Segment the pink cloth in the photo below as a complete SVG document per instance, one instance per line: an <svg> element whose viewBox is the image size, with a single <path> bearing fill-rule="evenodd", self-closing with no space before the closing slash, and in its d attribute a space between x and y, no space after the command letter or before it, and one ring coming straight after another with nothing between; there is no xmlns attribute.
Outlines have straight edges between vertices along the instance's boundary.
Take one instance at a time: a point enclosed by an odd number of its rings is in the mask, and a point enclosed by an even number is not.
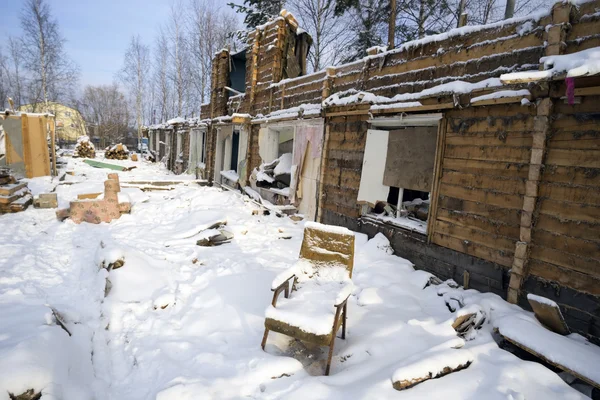
<svg viewBox="0 0 600 400"><path fill-rule="evenodd" d="M569 105L573 105L575 101L575 81L573 77L568 77L565 79L566 85L566 92L568 103Z"/></svg>

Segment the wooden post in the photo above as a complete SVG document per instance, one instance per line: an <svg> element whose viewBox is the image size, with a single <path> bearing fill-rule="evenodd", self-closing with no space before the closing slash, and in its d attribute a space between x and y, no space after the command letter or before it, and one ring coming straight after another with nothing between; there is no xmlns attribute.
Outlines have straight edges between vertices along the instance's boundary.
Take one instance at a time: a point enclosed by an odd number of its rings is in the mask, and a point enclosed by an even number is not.
<svg viewBox="0 0 600 400"><path fill-rule="evenodd" d="M396 21L397 13L396 4L396 0L390 0L390 11L388 31L388 50L394 49L395 45L395 35Z"/></svg>
<svg viewBox="0 0 600 400"><path fill-rule="evenodd" d="M461 0L459 4L457 23L457 27L461 27L466 25L467 23L467 14L465 13L466 1L467 0Z"/></svg>
<svg viewBox="0 0 600 400"><path fill-rule="evenodd" d="M515 251L507 296L509 302L517 304L521 287L528 274L528 266L533 222L537 212L538 192L546 146L549 135L553 105L548 89L544 97L537 101L537 114L534 118L533 140L529 166L529 173L525 188L525 195L521 212L520 235L520 241L516 243ZM546 56L564 53L563 43L566 35L566 29L570 22L571 3L557 3L552 10L552 25L544 34L548 44L545 51Z"/></svg>
<svg viewBox="0 0 600 400"><path fill-rule="evenodd" d="M55 148L55 117L53 117L48 121L50 129L51 148L52 162L52 175L56 177L57 175L58 177L57 170L57 164Z"/></svg>

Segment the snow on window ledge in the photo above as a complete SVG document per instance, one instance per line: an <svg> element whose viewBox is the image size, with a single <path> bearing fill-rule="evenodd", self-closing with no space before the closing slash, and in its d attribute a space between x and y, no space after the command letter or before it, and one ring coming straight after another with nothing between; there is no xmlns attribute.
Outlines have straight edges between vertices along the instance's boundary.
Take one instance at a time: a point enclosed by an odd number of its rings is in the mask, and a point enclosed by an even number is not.
<svg viewBox="0 0 600 400"><path fill-rule="evenodd" d="M237 183L239 180L239 176L235 170L227 170L225 171L220 171L220 175L230 181L234 183Z"/></svg>
<svg viewBox="0 0 600 400"><path fill-rule="evenodd" d="M370 213L362 216L362 218L365 219L380 223L384 223L396 227L405 229L414 232L422 234L427 234L427 222L411 218L406 217L402 217L396 218L373 213Z"/></svg>

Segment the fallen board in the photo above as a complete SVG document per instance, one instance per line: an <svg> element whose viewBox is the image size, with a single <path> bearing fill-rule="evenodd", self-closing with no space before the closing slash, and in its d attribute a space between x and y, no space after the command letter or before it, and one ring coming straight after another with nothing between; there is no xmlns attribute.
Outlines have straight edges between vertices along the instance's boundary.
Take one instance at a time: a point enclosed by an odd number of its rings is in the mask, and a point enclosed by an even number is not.
<svg viewBox="0 0 600 400"><path fill-rule="evenodd" d="M512 314L494 321L494 328L505 340L550 364L599 389L600 385L600 348L590 343L557 334L543 327L536 321L521 314L517 315Z"/></svg>
<svg viewBox="0 0 600 400"><path fill-rule="evenodd" d="M92 160L87 159L83 162L93 167L98 168L105 168L118 171L127 171L135 167L130 168L118 165L110 164Z"/></svg>
<svg viewBox="0 0 600 400"><path fill-rule="evenodd" d="M566 323L558 305L554 302L548 299L531 294L527 294L527 299L533 310L537 319L545 326L549 329L561 335L567 335L571 333Z"/></svg>
<svg viewBox="0 0 600 400"><path fill-rule="evenodd" d="M26 183L22 182L23 183L13 183L0 186L0 195L5 196L9 196L13 194L17 191L25 187L26 187Z"/></svg>

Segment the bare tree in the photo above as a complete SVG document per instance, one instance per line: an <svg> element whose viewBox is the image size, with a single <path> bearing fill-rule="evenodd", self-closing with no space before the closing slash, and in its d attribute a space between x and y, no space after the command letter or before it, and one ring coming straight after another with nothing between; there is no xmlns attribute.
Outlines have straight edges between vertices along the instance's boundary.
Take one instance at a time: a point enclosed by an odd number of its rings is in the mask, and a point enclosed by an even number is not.
<svg viewBox="0 0 600 400"><path fill-rule="evenodd" d="M189 54L184 29L185 22L182 2L172 3L170 12L169 21L167 25L166 32L169 42L170 70L169 77L173 83L175 96L176 114L183 117L186 96L189 61Z"/></svg>
<svg viewBox="0 0 600 400"><path fill-rule="evenodd" d="M148 46L142 43L139 36L132 36L130 44L125 54L123 67L116 77L126 86L135 104L136 122L138 133L138 138L141 138L141 128L143 124L144 112L144 96L147 90L147 75L150 65L150 52Z"/></svg>
<svg viewBox="0 0 600 400"><path fill-rule="evenodd" d="M44 0L25 0L21 16L21 24L23 31L22 44L21 48L26 67L31 74L29 100L33 103L44 103L44 109L48 108L49 101L56 101L64 97L78 81L78 67L70 61L64 50L65 40L60 33L57 21L53 18L49 4Z"/></svg>
<svg viewBox="0 0 600 400"><path fill-rule="evenodd" d="M152 86L156 94L154 105L156 106L158 113L158 120L163 122L173 116L169 112L169 103L171 95L171 85L168 77L169 61L168 41L164 32L161 28L156 39L154 50Z"/></svg>
<svg viewBox="0 0 600 400"><path fill-rule="evenodd" d="M7 74L7 66L6 68L7 58L3 53L1 45L0 47L0 110L4 110L4 105L9 95L9 84Z"/></svg>
<svg viewBox="0 0 600 400"><path fill-rule="evenodd" d="M336 16L335 12L336 0L296 0L294 4L290 4L293 13L298 17L301 26L309 32L313 39L313 43L312 48L309 54L309 62L313 69L313 71L317 71L326 66L338 64L341 60L350 43L351 36L347 28L347 16Z"/></svg>
<svg viewBox="0 0 600 400"><path fill-rule="evenodd" d="M129 110L125 96L119 89L118 84L114 83L112 85L86 86L79 106L80 111L84 119L88 125L94 128L94 133L100 138L103 145L120 141L121 136L126 135L129 124Z"/></svg>

